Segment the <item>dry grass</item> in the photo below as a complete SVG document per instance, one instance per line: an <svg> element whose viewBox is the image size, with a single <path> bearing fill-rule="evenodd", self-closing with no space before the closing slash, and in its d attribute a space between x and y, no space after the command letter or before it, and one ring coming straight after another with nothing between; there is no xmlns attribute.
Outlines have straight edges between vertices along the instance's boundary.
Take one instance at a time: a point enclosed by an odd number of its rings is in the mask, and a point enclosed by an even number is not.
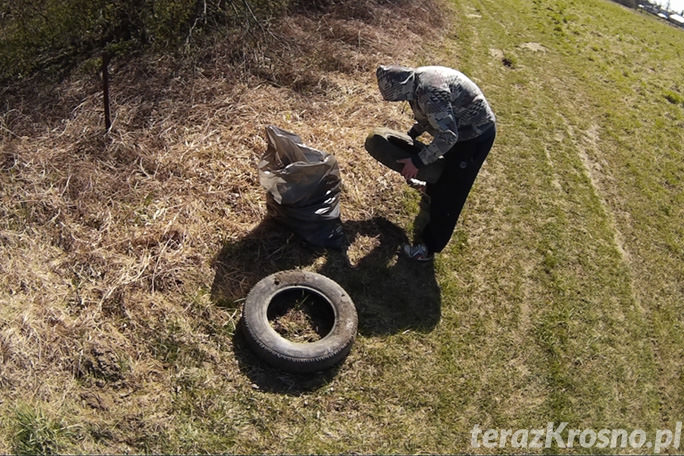
<svg viewBox="0 0 684 456"><path fill-rule="evenodd" d="M472 428L535 429L568 421L568 429L644 429L652 439L656 429L672 429L684 412L682 224L684 109L672 100L682 95L682 31L608 1L449 0L449 13L430 15L425 3L372 0L365 2L327 2L320 12L298 13L269 25L270 34L223 33L178 56L140 56L113 68L114 130L104 137L97 82L82 74L51 88L35 83L2 93L0 164L0 452L159 453L451 453L548 450L471 447ZM410 124L409 108L380 101L373 74L376 64L384 62L441 63L460 68L482 86L498 117L497 141L471 194L451 242L434 263L417 265L396 257L396 249L421 222L419 195L364 154L362 145L368 130L378 125L405 128ZM338 282L354 300L359 316L358 338L344 364L320 375L298 376L267 367L250 352L236 328L245 294L264 275L294 266L317 271ZM341 254L306 248L290 232L266 219L265 196L258 183L256 165L266 145L263 128L270 123L297 133L311 146L337 155L343 180L342 219L350 242L349 265ZM577 446L549 451L585 453L596 449ZM448 24L429 23L432 16L452 18ZM612 451L639 453L647 449L627 447Z"/></svg>
<svg viewBox="0 0 684 456"><path fill-rule="evenodd" d="M366 158L361 145L369 128L409 115L380 102L373 83L375 65L386 62L409 62L437 24L429 21L437 7L427 2L366 2L342 2L321 13L297 14L272 24L268 35L216 35L186 56L145 56L116 63L112 71L113 129L103 136L101 101L96 79L80 74L56 86L42 87L36 82L4 92L0 120L0 365L0 416L11 417L19 402L72 423L70 449L82 452L159 450L166 448L174 385L193 368L189 360L214 365L213 374L234 377L238 367L227 349L240 312L235 304L264 273L261 267L248 267L242 272L221 260L220 250L247 238L266 249L290 239L279 230L257 229L265 216L265 199L257 179L256 163L265 147L263 128L270 123L299 134L310 145L338 156L343 175L343 220L364 221L401 209L400 200L386 192L400 182ZM14 432L0 432L0 452L18 450ZM374 247L365 237L351 254ZM3 429L15 429L10 418L0 418Z"/></svg>

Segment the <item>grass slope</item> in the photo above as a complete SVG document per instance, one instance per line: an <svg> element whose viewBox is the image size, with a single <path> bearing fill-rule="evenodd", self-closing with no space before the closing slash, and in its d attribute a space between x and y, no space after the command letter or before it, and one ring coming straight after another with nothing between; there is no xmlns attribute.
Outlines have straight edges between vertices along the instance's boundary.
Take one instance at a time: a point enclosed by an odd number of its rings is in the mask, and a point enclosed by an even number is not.
<svg viewBox="0 0 684 456"><path fill-rule="evenodd" d="M135 62L120 68L114 132L101 139L97 89L78 77L41 96L40 111L16 97L2 119L0 250L0 451L31 452L447 453L497 451L469 446L472 426L512 429L545 427L547 422L569 422L569 428L672 429L684 411L683 349L684 263L683 231L684 43L682 31L608 1L453 0L442 10L452 18L440 24L427 22L434 12L413 4L407 11L369 1L355 11L292 17L272 26L285 45L256 41L253 55L236 53L219 41L185 63L166 59ZM409 108L382 102L372 81L375 65L390 61L460 67L483 87L499 119L498 137L447 250L431 265L417 265L395 258L396 247L411 235L420 206L419 196L363 154L363 138L372 125L410 126ZM252 285L267 273L294 266L317 270L340 282L354 299L359 311L359 337L346 363L322 376L302 377L272 370L253 357L236 330L242 300ZM258 184L255 165L264 146L262 127L271 123L301 134L307 144L336 154L344 176L343 216L353 269L337 253L309 250L285 231L265 220L264 195Z"/></svg>

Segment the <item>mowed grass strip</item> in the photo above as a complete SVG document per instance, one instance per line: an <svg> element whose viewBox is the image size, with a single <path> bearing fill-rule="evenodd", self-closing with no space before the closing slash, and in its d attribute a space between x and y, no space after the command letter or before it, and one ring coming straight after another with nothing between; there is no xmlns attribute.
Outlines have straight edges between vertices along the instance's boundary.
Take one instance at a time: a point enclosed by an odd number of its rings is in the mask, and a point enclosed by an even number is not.
<svg viewBox="0 0 684 456"><path fill-rule="evenodd" d="M673 428L678 416L681 379L679 332L682 316L681 259L680 236L681 205L674 209L682 194L682 108L661 95L662 87L677 87L682 69L682 31L608 2L481 2L456 2L463 18L456 28L460 43L452 49L479 82L490 84L487 92L499 116L499 140L473 197L475 209L468 212L461 229L468 245L444 271L467 271L466 290L461 297L468 322L476 321L486 308L492 322L491 341L468 353L476 371L491 373L498 367L504 388L496 389L501 405L482 410L482 420L502 428L541 426L547 421L566 421L580 429L609 427ZM524 373L531 372L523 385L533 393L528 399L516 397L521 359ZM654 218L653 210L659 206L678 213ZM495 366L477 363L480 353L488 353L489 362L501 359ZM454 348L454 353L463 353L464 343ZM664 173L670 176L668 185L663 185ZM651 56L659 61L643 62ZM523 346L510 344L517 339Z"/></svg>

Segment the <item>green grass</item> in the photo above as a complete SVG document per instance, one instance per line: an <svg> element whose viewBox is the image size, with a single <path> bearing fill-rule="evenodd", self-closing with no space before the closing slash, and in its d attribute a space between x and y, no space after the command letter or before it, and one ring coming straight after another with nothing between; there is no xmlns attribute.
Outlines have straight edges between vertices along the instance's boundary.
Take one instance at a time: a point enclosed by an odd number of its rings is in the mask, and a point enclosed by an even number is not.
<svg viewBox="0 0 684 456"><path fill-rule="evenodd" d="M479 300L475 289L463 296L469 309L483 303L498 307L504 316L494 327L501 341L490 348L497 353L506 339L522 338L520 346L509 349L499 365L486 368L503 376L509 364L523 365L532 377L511 378L497 389L502 397L534 386L542 399L511 414L486 413L495 427L525 427L548 421L567 421L579 427L672 427L681 408L680 330L682 314L682 252L659 247L665 239L681 239L681 205L683 167L681 163L683 111L660 97L658 87L675 85L682 70L681 32L607 2L457 2L462 10L477 7L483 16L476 25L461 21L466 41L473 44L464 63L484 86L500 119L499 141L488 163L489 174L479 182L461 230L490 233L447 269L465 267L491 285ZM488 49L504 49L517 48L518 64L508 71L500 62L489 60ZM521 46L530 42L542 44L546 50L533 52ZM663 173L669 174L674 185L662 186ZM677 213L659 215L658 206L664 206ZM495 263L482 257L493 256Z"/></svg>
<svg viewBox="0 0 684 456"><path fill-rule="evenodd" d="M266 222L222 241L163 238L170 256L176 243L205 242L214 259L200 258L181 278L196 287L189 292L166 276L154 274L149 309L140 289L100 295L91 305L98 313L86 313L79 294L98 271L97 255L83 259L77 277L53 275L34 281L68 289L79 298L51 305L51 326L78 337L62 353L51 352L47 335L36 359L48 359L64 379L40 393L50 405L43 413L24 406L18 376L0 376L0 390L9 394L0 404L0 451L28 452L295 453L340 453L589 452L600 448L496 449L470 447L472 428L537 429L567 421L569 429L644 429L651 439L656 429L673 429L684 414L684 145L684 31L606 0L451 0L453 21L441 40L415 52L414 64L439 64L462 69L482 87L498 117L498 139L476 183L448 248L432 264L414 264L396 257L396 249L421 224L419 195L412 190L379 181L373 193L353 194L363 166L375 166L361 151L368 121L410 125L408 113L388 104L362 104L361 114L347 105L374 91L372 77L359 76L342 98L332 97L324 110L349 109L345 135L361 138L350 153L339 147L348 213L371 215L345 220L345 229L358 249L353 270L338 253L308 249L283 230ZM253 355L241 337L238 322L245 289L259 277L292 266L316 270L338 281L353 298L359 313L359 335L346 362L331 371L312 376L288 374L266 366ZM10 296L0 322L0 360L41 375L10 356L37 334L52 334L52 328L26 309L19 287ZM141 230L166 217L156 196L144 202L131 197L124 221ZM261 205L257 183L230 190L255 206ZM305 111L316 108L306 100L286 112L289 118L316 123ZM31 226L30 215L42 208L29 203L7 223ZM202 211L220 213L213 221L249 219L252 214L224 212L207 204ZM196 179L214 189L226 184L207 173ZM307 138L336 144L342 138L320 132ZM0 242L28 249L21 239L0 233ZM205 170L222 169L218 159L206 155ZM149 262L149 271L167 258L160 253ZM106 341L113 348L105 351L90 338ZM620 451L646 454L647 448ZM136 276L137 266L124 277Z"/></svg>
<svg viewBox="0 0 684 456"><path fill-rule="evenodd" d="M49 418L41 408L34 408L26 404L20 404L15 411L11 424L9 428L12 433L12 451L16 454L56 454L63 449L65 444L68 440L69 432L60 421Z"/></svg>

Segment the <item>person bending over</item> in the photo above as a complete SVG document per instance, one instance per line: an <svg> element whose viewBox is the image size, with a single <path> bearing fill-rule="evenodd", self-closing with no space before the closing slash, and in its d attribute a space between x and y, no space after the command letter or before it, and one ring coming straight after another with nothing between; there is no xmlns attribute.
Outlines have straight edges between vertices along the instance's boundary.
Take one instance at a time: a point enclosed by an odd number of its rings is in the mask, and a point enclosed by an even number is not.
<svg viewBox="0 0 684 456"><path fill-rule="evenodd" d="M454 69L440 66L429 66L413 68L392 65L379 67L376 72L379 89L385 101L409 101L416 121L407 135L387 129L375 129L367 139L365 146L369 153L384 164L399 172L408 182L417 179L426 181L425 192L430 197L429 220L415 244L402 245L402 252L409 258L421 261L429 261L448 244L468 195L480 169L492 146L496 135L496 117L479 87L464 74ZM425 132L432 134L432 141L425 145L416 139Z"/></svg>

